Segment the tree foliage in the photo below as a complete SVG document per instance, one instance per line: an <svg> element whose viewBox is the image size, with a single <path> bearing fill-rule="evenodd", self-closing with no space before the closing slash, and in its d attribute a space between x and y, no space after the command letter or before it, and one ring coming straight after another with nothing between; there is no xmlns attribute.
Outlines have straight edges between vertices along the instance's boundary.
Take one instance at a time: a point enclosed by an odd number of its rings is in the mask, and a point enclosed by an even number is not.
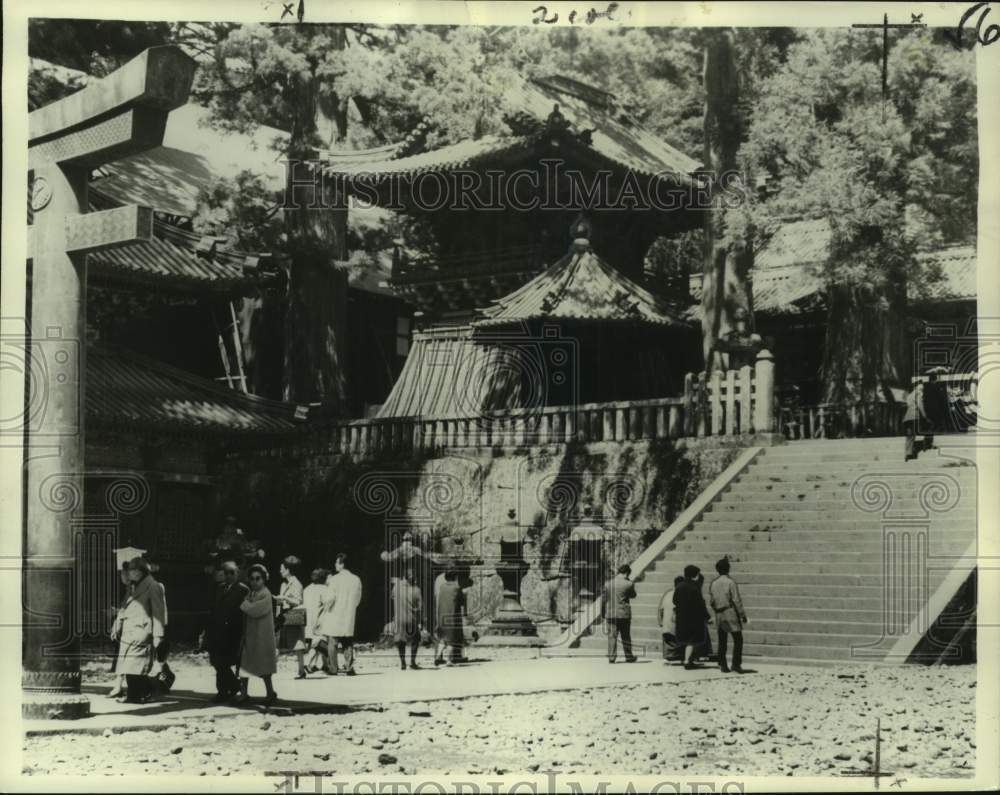
<svg viewBox="0 0 1000 795"><path fill-rule="evenodd" d="M823 267L830 310L824 373L831 399L873 390L880 381L903 381L900 326L907 300L934 282L935 274L919 267L913 253L927 247L970 240L975 235L977 166L975 60L931 30L894 31L889 36L888 93L884 106L881 91L881 32L835 29L784 29L732 30L736 78L737 164L754 190L742 206L727 211L715 226L719 245L733 249L751 238L758 247L775 227L793 217L827 218L832 228L831 255ZM262 123L289 131L285 154L304 157L317 148L359 148L399 141L422 120L430 121L429 147L506 131L507 91L515 77L566 74L613 93L622 113L690 155L701 159L704 139L702 58L712 30L657 28L434 27L355 25L238 25L230 23L150 23L35 20L29 30L29 54L94 74L105 74L151 44L177 42L201 62L193 97L211 109L213 126L245 132ZM327 267L320 248L328 243L305 215L278 229L262 184L249 174L206 193L197 223L208 229L227 229L245 246L306 251L307 268ZM652 253L652 271L672 274L699 271L698 235ZM33 73L34 97L52 98L69 89L50 74ZM407 224L398 224L391 234L356 234L351 244L380 247ZM662 258L671 256L691 258L685 267L668 267Z"/></svg>
<svg viewBox="0 0 1000 795"><path fill-rule="evenodd" d="M767 185L763 198L748 213L763 237L789 217L828 218L832 234L830 255L821 272L827 285L829 314L823 374L828 400L839 400L873 394L881 384L907 381L904 319L907 293L918 296L938 275L920 266L914 252L928 246L967 241L975 235L977 169L974 72L971 52L959 51L927 30L891 36L886 99L881 94L881 34L851 30L827 29L811 31L787 49L787 61L763 82L751 112L749 132L741 154L744 169Z"/></svg>

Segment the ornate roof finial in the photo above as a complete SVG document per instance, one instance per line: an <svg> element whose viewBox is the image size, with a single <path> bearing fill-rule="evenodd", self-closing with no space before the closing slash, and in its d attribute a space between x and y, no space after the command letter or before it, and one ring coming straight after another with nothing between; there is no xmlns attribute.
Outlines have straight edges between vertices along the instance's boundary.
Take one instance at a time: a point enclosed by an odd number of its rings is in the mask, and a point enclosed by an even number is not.
<svg viewBox="0 0 1000 795"><path fill-rule="evenodd" d="M554 104L553 109L546 119L546 130L549 132L564 131L568 131L571 125L568 119L560 112L558 104Z"/></svg>
<svg viewBox="0 0 1000 795"><path fill-rule="evenodd" d="M572 223L570 229L570 235L572 239L570 250L575 251L589 250L591 246L592 229L592 225L586 214L581 212L577 216Z"/></svg>

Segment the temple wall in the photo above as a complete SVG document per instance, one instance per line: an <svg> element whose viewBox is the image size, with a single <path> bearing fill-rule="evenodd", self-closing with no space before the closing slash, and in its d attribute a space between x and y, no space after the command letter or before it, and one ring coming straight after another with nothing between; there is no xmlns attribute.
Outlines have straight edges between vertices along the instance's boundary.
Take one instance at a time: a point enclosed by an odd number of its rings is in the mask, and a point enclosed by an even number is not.
<svg viewBox="0 0 1000 795"><path fill-rule="evenodd" d="M566 539L588 506L608 529L605 570L632 559L738 455L740 442L701 439L594 443L582 445L504 449L475 448L424 458L390 458L380 461L355 461L341 455L317 455L313 449L290 447L232 453L218 475L219 510L237 514L245 533L266 543L273 564L289 553L302 557L307 569L331 565L337 552L347 552L352 570L364 579L365 595L359 614L358 636L373 640L387 621L388 570L379 553L397 547L403 528L448 539L429 544L438 549L453 549L451 537L461 537L463 548L485 563L472 569L472 586L467 590L469 619L486 626L501 599L501 582L491 569L500 552L495 534L510 523L507 512L513 508L526 543L525 558L531 565L522 585L522 605L547 634L558 631L558 622L569 618L571 605Z"/></svg>

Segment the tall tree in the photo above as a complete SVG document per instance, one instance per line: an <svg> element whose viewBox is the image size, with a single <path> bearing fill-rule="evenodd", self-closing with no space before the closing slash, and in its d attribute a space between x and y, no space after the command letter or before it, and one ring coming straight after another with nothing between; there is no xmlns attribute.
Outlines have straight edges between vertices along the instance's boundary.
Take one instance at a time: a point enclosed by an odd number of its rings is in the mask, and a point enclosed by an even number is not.
<svg viewBox="0 0 1000 795"><path fill-rule="evenodd" d="M719 340L733 328L736 315L740 310L750 315L752 304L749 271L753 261L753 250L745 228L728 229L726 223L736 217L727 213L724 205L730 181L736 178L738 152L743 135L744 119L740 107L740 89L733 33L727 29L714 29L705 33L704 64L703 72L705 96L704 131L704 165L710 184L710 205L704 212L704 259L701 303L703 351L707 370L724 369L728 366L728 356L716 348Z"/></svg>
<svg viewBox="0 0 1000 795"><path fill-rule="evenodd" d="M941 276L913 255L920 249L946 242L966 242L975 236L977 174L974 63L971 52L959 51L933 31L890 34L889 89L884 115L880 73L881 34L834 29L813 31L789 48L787 60L764 84L755 105L744 156L754 170L769 177L770 195L755 210L758 228L773 228L790 216L828 219L831 230L830 254L820 270L826 285L828 319L822 374L827 401L868 399L884 384L906 384L909 376L905 326L907 295L919 295Z"/></svg>
<svg viewBox="0 0 1000 795"><path fill-rule="evenodd" d="M297 401L321 401L346 412L348 397L346 319L347 306L346 241L346 202L331 182L319 180L309 164L317 162L318 151L344 140L348 132L347 98L337 84L347 71L343 57L349 35L361 46L369 46L372 38L364 27L337 25L252 25L219 31L186 28L185 34L217 39L210 48L212 59L195 94L214 111L213 122L221 128L247 131L261 122L289 132L284 154L289 163L283 206L285 225L284 253L288 262L288 289L284 310L283 399Z"/></svg>

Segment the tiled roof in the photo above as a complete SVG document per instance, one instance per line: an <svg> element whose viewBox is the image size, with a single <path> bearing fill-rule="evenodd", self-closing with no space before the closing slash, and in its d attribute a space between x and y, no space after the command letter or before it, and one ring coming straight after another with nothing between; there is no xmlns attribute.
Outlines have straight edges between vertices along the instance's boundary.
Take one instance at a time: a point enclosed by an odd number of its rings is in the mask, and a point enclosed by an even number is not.
<svg viewBox="0 0 1000 795"><path fill-rule="evenodd" d="M699 163L639 126L616 119L606 106L583 99L579 92L572 92L556 78L535 81L523 80L512 85L503 97L504 107L510 111L525 113L544 123L556 106L576 132L592 131L588 148L611 163L644 175L656 175L684 181L699 167ZM349 176L370 175L376 178L397 175L413 176L430 171L445 171L469 167L478 162L494 160L533 146L540 137L535 135L492 135L474 140L466 140L425 152L400 156L401 144L369 150L357 151L326 152L326 173Z"/></svg>
<svg viewBox="0 0 1000 795"><path fill-rule="evenodd" d="M426 152L399 157L380 157L370 149L363 152L328 152L324 172L331 175L338 174L347 176L370 175L374 177L381 177L401 175L412 176L431 171L444 171L468 167L480 161L487 161L520 150L527 150L532 144L531 136L486 136L480 139L463 141Z"/></svg>
<svg viewBox="0 0 1000 795"><path fill-rule="evenodd" d="M764 247L755 253L752 281L754 312L765 314L793 314L823 306L824 285L821 270L827 258L831 234L829 224L825 219L790 222L779 228ZM910 301L974 300L976 296L976 251L974 246L953 246L917 255L923 263L940 265L942 279L923 286L910 284ZM702 274L692 274L689 287L692 297L700 301ZM691 311L692 318L700 315L697 304Z"/></svg>
<svg viewBox="0 0 1000 795"><path fill-rule="evenodd" d="M679 326L687 325L680 308L646 290L601 260L590 247L574 244L569 253L541 274L483 311L484 318L473 323L474 327L487 327L536 319L563 319L638 322Z"/></svg>
<svg viewBox="0 0 1000 795"><path fill-rule="evenodd" d="M390 394L379 410L378 418L415 416L427 418L475 417L486 411L518 407L522 367L517 362L527 348L531 348L532 339L518 347L516 337L512 336L510 345L504 345L491 338L488 344L477 343L469 326L436 329L414 333L410 353Z"/></svg>
<svg viewBox="0 0 1000 795"><path fill-rule="evenodd" d="M247 395L130 351L97 347L90 347L87 352L85 401L87 421L105 425L136 426L143 430L229 434L254 433L287 433L301 427L301 420L295 420L296 405L267 400Z"/></svg>
<svg viewBox="0 0 1000 795"><path fill-rule="evenodd" d="M793 265L798 266L825 262L828 255L832 229L826 219L809 219L788 222L778 227L764 247L755 253L754 267L759 270Z"/></svg>
<svg viewBox="0 0 1000 795"><path fill-rule="evenodd" d="M592 145L595 150L612 160L642 173L653 174L665 171L688 175L699 168L701 164L639 125L627 121L605 103L611 95L575 80L559 76L521 81L512 85L504 99L512 109L523 110L543 121L558 103L560 111L575 128L593 130ZM602 98L596 103L592 96L595 92Z"/></svg>
<svg viewBox="0 0 1000 795"><path fill-rule="evenodd" d="M939 281L928 284L926 288L927 298L933 300L964 300L975 299L977 295L977 253L974 246L956 246L920 255L928 260L935 262L940 266L943 278Z"/></svg>
<svg viewBox="0 0 1000 795"><path fill-rule="evenodd" d="M97 283L125 285L154 285L166 290L201 293L207 291L235 294L247 293L258 287L277 283L281 277L270 258L262 255L222 249L221 242L210 251L200 254L195 251L202 242L211 243L213 239L185 231L163 220L155 219L153 239L90 254L88 260L90 278Z"/></svg>

